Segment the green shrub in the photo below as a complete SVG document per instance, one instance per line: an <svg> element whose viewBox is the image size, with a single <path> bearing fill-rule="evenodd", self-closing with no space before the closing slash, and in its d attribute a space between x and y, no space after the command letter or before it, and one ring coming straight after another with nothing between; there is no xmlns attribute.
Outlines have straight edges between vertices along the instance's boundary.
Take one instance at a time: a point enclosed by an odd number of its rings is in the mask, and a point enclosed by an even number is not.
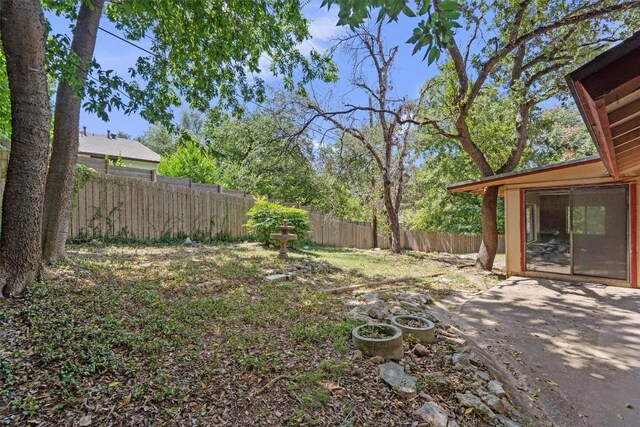
<svg viewBox="0 0 640 427"><path fill-rule="evenodd" d="M258 240L266 244L271 243L276 243L279 241L271 239L270 234L280 232L279 226L281 226L284 219L288 220L290 225L296 228L291 232L298 236L298 240L294 241L290 241L290 245L295 245L306 239L311 228L308 216L308 212L302 209L287 207L276 203L270 202L263 198L258 198L255 202L254 206L246 213L249 219L245 225L251 234L255 236Z"/></svg>

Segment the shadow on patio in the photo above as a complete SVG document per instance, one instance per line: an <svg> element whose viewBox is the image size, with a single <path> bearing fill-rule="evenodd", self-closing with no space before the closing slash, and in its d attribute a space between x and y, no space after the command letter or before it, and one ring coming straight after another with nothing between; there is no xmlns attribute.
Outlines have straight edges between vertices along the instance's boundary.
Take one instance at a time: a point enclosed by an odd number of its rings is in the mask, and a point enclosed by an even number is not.
<svg viewBox="0 0 640 427"><path fill-rule="evenodd" d="M530 397L537 399L557 425L602 426L640 426L640 290L609 287L593 284L574 284L545 280L513 278L468 301L460 307L458 316L467 332L476 336L477 342L508 366L517 378L526 377Z"/></svg>

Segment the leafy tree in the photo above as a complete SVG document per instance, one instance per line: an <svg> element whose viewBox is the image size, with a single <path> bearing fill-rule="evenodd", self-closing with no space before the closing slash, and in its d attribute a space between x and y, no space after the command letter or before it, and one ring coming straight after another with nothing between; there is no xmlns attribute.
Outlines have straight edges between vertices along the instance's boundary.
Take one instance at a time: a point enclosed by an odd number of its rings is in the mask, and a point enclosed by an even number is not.
<svg viewBox="0 0 640 427"><path fill-rule="evenodd" d="M447 101L438 108L430 110L435 114L424 117L422 121L445 137L455 141L473 162L483 178L515 170L519 164L527 145L531 112L536 105L565 91L562 77L579 63L588 60L604 50L612 42L628 36L638 24L637 10L640 6L637 1L565 0L544 3L528 1L515 2L507 1L488 2L477 0L470 0L461 5L462 15L460 19L465 30L436 40L445 47L454 72L448 81ZM480 95L485 88L496 84L514 102L513 137L507 146L474 139L470 131L470 123ZM476 261L476 268L491 270L498 244L498 224L497 219L498 187L490 186L484 190L482 205L482 242ZM363 22L367 16L349 0L335 0L341 7L342 21L353 26ZM423 47L421 40L432 38L433 26L425 26L422 19L417 25L409 42L414 44L415 52ZM382 17L390 15L388 1L366 1L367 6L380 7ZM413 2L393 0L393 11L402 10ZM433 8L441 12L449 10L449 5L443 7L446 1L434 0Z"/></svg>
<svg viewBox="0 0 640 427"><path fill-rule="evenodd" d="M131 134L127 133L123 131L119 131L116 133L116 137L119 138L127 139L131 139Z"/></svg>
<svg viewBox="0 0 640 427"><path fill-rule="evenodd" d="M448 46L453 34L454 28L460 27L456 20L460 17L459 6L455 0L434 1L428 0L418 0L410 2L405 0L323 0L321 7L327 6L328 8L337 3L339 7L339 18L338 25L348 25L352 30L370 18L373 10L378 10L376 22L380 24L385 19L396 22L401 15L419 19L417 26L408 42L415 44L414 54L420 50L425 49L424 59L428 59L429 64L438 59L443 48Z"/></svg>
<svg viewBox="0 0 640 427"><path fill-rule="evenodd" d="M209 151L186 132L178 140L175 151L171 154L162 158L158 168L158 173L161 175L188 178L197 183L213 184L218 183L219 179L220 171L215 159Z"/></svg>
<svg viewBox="0 0 640 427"><path fill-rule="evenodd" d="M408 192L409 205L408 224L416 230L477 234L481 232L481 197L474 195L447 192L446 184L479 178L479 172L466 153L453 141L423 127L420 133L420 143L425 155L424 162L413 176ZM559 161L578 158L595 154L595 147L576 109L560 106L543 109L534 109L529 127L530 143L524 151L522 161L518 169L540 166ZM508 143L512 135L513 123L508 122L513 119L513 102L495 90L484 90L472 116L470 131L476 140L504 144ZM503 202L498 200L498 233L504 233Z"/></svg>
<svg viewBox="0 0 640 427"><path fill-rule="evenodd" d="M202 134L204 127L206 119L205 115L198 111L189 109L187 110L183 110L180 117L178 128L181 130L187 131L198 138L202 138Z"/></svg>
<svg viewBox="0 0 640 427"><path fill-rule="evenodd" d="M293 203L310 204L316 196L317 190L316 174L310 161L312 154L311 140L303 133L298 132L298 127L293 120L293 112L288 108L278 106L275 100L276 106L271 110L251 113L242 118L228 118L220 122L208 121L203 130L204 137L221 155L217 162L220 168L219 183L225 187L242 190L250 194L264 196Z"/></svg>
<svg viewBox="0 0 640 427"><path fill-rule="evenodd" d="M91 58L105 1L50 0L44 2L46 7L70 18L75 24L72 41L61 35L51 35L50 68L60 80L56 102L53 150L46 195L44 257L50 259L63 256L77 152L80 102L84 100L84 108L107 120L112 107L131 113L137 111L150 122L168 125L172 118L172 107L180 105L183 98L191 107L205 111L214 99L223 107L240 110L240 100L255 99L262 102L264 95L264 81L259 76L262 58L269 57L269 72L284 77L285 85L292 89L295 73L303 83L317 76L332 79L333 65L313 51L308 59L296 49L309 36L307 20L301 15L299 0L256 0L230 3L205 0L162 2L107 2L104 11L106 16L127 39L135 41L150 40L151 45L129 70L129 81L110 70L104 70Z"/></svg>
<svg viewBox="0 0 640 427"><path fill-rule="evenodd" d="M524 154L523 167L532 167L544 165L556 162L596 155L597 151L592 139L577 109L561 105L542 110L532 122L533 130L530 140L530 145Z"/></svg>
<svg viewBox="0 0 640 427"><path fill-rule="evenodd" d="M316 192L313 199L310 203L311 207L315 210L323 212L336 217L352 221L369 221L368 211L365 199L358 196L358 191L345 182L345 173L332 173L327 169L318 174L316 181Z"/></svg>
<svg viewBox="0 0 640 427"><path fill-rule="evenodd" d="M392 84L391 74L395 57L398 50L397 46L387 50L383 42L382 33L383 23L379 22L374 30L361 25L339 43L347 45L348 53L354 57L354 71L351 83L354 89L360 89L369 99L368 105L356 105L349 103L343 108L336 108L329 105L323 105L316 99L307 102L307 107L312 113L308 123L321 119L330 123L344 135L348 136L357 142L367 154L370 161L375 165L376 181L381 182L382 196L387 220L391 233L391 252L401 253L401 242L400 215L407 168L412 151L411 142L411 126L416 124L415 115L420 108L421 100L416 105L403 99L396 99L391 92ZM365 67L372 69L374 73L373 83L369 82L366 77Z"/></svg>
<svg viewBox="0 0 640 427"><path fill-rule="evenodd" d="M65 75L60 74L60 80L57 88L54 112L54 122L51 160L48 171L43 213L43 244L42 257L46 260L63 257L65 253L64 247L66 240L76 167L79 135L79 120L83 85L87 77L94 50L98 27L104 4L104 0L81 1L77 14L72 43L69 50L69 58ZM75 6L71 9L75 13Z"/></svg>
<svg viewBox="0 0 640 427"><path fill-rule="evenodd" d="M409 228L419 231L471 234L475 235L481 233L481 197L477 195L456 193L452 193L446 190L446 185L452 182L464 181L477 174L474 165L469 162L467 155L454 145L450 145L427 158L412 177L407 190L407 197L410 201L406 211ZM503 202L498 201L498 227L499 233L504 233Z"/></svg>
<svg viewBox="0 0 640 427"><path fill-rule="evenodd" d="M0 35L5 58L7 79L10 93L11 145L12 149L7 170L6 184L3 196L3 207L0 231L0 291L3 296L13 296L21 294L25 287L37 278L40 268L42 222L41 210L44 196L46 169L48 159L50 111L45 63L45 22L38 0L5 0L0 3Z"/></svg>
<svg viewBox="0 0 640 427"><path fill-rule="evenodd" d="M172 154L176 148L176 142L174 137L166 127L157 125L153 125L138 138L141 143L155 152L164 157Z"/></svg>

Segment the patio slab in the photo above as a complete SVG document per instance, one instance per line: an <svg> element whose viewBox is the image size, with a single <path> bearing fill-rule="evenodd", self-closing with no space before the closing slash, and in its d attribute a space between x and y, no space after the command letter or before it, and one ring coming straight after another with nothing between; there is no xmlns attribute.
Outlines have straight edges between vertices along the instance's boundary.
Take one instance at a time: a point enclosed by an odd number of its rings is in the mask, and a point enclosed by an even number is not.
<svg viewBox="0 0 640 427"><path fill-rule="evenodd" d="M527 393L532 403L540 407L556 426L640 426L640 290L611 287L595 284L576 284L554 281L513 277L493 288L470 298L454 299L448 302L448 316L483 349L508 369L516 386Z"/></svg>

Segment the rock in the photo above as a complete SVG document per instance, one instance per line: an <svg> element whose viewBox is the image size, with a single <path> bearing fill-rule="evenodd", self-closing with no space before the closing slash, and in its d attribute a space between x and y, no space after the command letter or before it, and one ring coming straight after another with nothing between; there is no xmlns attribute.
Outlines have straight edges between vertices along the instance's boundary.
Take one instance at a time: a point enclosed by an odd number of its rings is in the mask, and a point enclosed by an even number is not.
<svg viewBox="0 0 640 427"><path fill-rule="evenodd" d="M347 313L345 315L345 319L348 320L352 320L362 322L366 322L364 323L371 321L371 318L364 312L364 308L362 306L358 306L356 307L355 307Z"/></svg>
<svg viewBox="0 0 640 427"><path fill-rule="evenodd" d="M482 361L481 357L477 354L473 352L469 352L469 359L473 365L480 366L482 366Z"/></svg>
<svg viewBox="0 0 640 427"><path fill-rule="evenodd" d="M423 312L423 313L420 314L420 316L425 318L436 324L441 322L440 321L439 319L438 319L433 315L432 314Z"/></svg>
<svg viewBox="0 0 640 427"><path fill-rule="evenodd" d="M448 424L448 427L458 427L458 423L454 420L450 420Z"/></svg>
<svg viewBox="0 0 640 427"><path fill-rule="evenodd" d="M498 420L503 426L508 427L522 427L518 423L503 415L498 415Z"/></svg>
<svg viewBox="0 0 640 427"><path fill-rule="evenodd" d="M369 360L371 363L379 365L385 362L385 359L381 356L374 356L369 359Z"/></svg>
<svg viewBox="0 0 640 427"><path fill-rule="evenodd" d="M401 397L406 398L410 398L415 396L417 392L417 385L416 378L410 375L405 374L404 369L402 366L394 362L389 362L379 365L379 369L380 377Z"/></svg>
<svg viewBox="0 0 640 427"><path fill-rule="evenodd" d="M471 387L475 389L476 390L480 390L480 389L484 390L484 382L480 380L476 380L471 383Z"/></svg>
<svg viewBox="0 0 640 427"><path fill-rule="evenodd" d="M470 369L471 367L471 361L468 353L464 352L460 352L462 353L456 353L452 356L451 361L454 366L454 368L459 370L466 369Z"/></svg>
<svg viewBox="0 0 640 427"><path fill-rule="evenodd" d="M380 300L379 296L377 293L373 292L367 292L363 294L362 293L361 297L365 302L372 303Z"/></svg>
<svg viewBox="0 0 640 427"><path fill-rule="evenodd" d="M423 305L426 305L432 302L430 296L423 294L416 294L416 296Z"/></svg>
<svg viewBox="0 0 640 427"><path fill-rule="evenodd" d="M422 418L421 419L429 425L435 427L447 427L449 423L448 422L448 415L446 410L440 406L433 402L429 402L425 404L414 413Z"/></svg>
<svg viewBox="0 0 640 427"><path fill-rule="evenodd" d="M78 424L78 426L81 427L86 427L91 425L92 423L92 419L91 415L84 415L79 419Z"/></svg>
<svg viewBox="0 0 640 427"><path fill-rule="evenodd" d="M193 245L193 244L192 240L188 237L184 240L183 245L184 246L189 246Z"/></svg>
<svg viewBox="0 0 640 427"><path fill-rule="evenodd" d="M268 282L274 283L278 282L285 281L289 278L289 275L285 274L274 274L265 277L265 280Z"/></svg>
<svg viewBox="0 0 640 427"><path fill-rule="evenodd" d="M425 391L420 391L418 395L420 397L426 400L427 401L433 401L433 400L432 396L424 392Z"/></svg>
<svg viewBox="0 0 640 427"><path fill-rule="evenodd" d="M495 395L499 397L504 397L506 394L502 385L499 381L495 380L493 380L489 382L487 386L490 392Z"/></svg>
<svg viewBox="0 0 640 427"><path fill-rule="evenodd" d="M457 393L456 397L461 405L468 408L473 408L480 413L489 417L490 418L495 418L496 416L490 408L477 396L470 392L466 392L463 394Z"/></svg>
<svg viewBox="0 0 640 427"><path fill-rule="evenodd" d="M377 301L373 303L366 306L366 313L369 317L380 320L385 319L389 316L389 311L386 305L383 301Z"/></svg>
<svg viewBox="0 0 640 427"><path fill-rule="evenodd" d="M429 374L426 378L427 383L433 384L439 388L446 388L450 386L450 381L446 374L442 372L436 372Z"/></svg>
<svg viewBox="0 0 640 427"><path fill-rule="evenodd" d="M412 301L401 301L401 306L409 310L415 311L416 310L420 310L420 304L417 303Z"/></svg>
<svg viewBox="0 0 640 427"><path fill-rule="evenodd" d="M430 353L429 349L425 346L421 344L417 344L414 348L413 351L417 356L422 357L429 355Z"/></svg>
<svg viewBox="0 0 640 427"><path fill-rule="evenodd" d="M362 305L361 302L360 302L356 300L349 300L343 303L349 307L359 307Z"/></svg>
<svg viewBox="0 0 640 427"><path fill-rule="evenodd" d="M355 350L353 353L352 357L351 359L355 361L356 360L362 360L363 358L363 353L359 350Z"/></svg>
<svg viewBox="0 0 640 427"><path fill-rule="evenodd" d="M396 315L394 316L400 315L407 314L407 311L403 309L399 306L393 306L390 310L391 314Z"/></svg>
<svg viewBox="0 0 640 427"><path fill-rule="evenodd" d="M492 394L482 390L477 390L478 394L481 398L493 411L497 413L502 414L506 413L506 410L503 401L498 397Z"/></svg>
<svg viewBox="0 0 640 427"><path fill-rule="evenodd" d="M444 341L455 346L460 346L465 344L466 342L467 341L461 338L455 338L445 335L440 335L440 338Z"/></svg>
<svg viewBox="0 0 640 427"><path fill-rule="evenodd" d="M479 378L485 381L489 381L491 378L488 372L479 370L475 372L475 375Z"/></svg>

